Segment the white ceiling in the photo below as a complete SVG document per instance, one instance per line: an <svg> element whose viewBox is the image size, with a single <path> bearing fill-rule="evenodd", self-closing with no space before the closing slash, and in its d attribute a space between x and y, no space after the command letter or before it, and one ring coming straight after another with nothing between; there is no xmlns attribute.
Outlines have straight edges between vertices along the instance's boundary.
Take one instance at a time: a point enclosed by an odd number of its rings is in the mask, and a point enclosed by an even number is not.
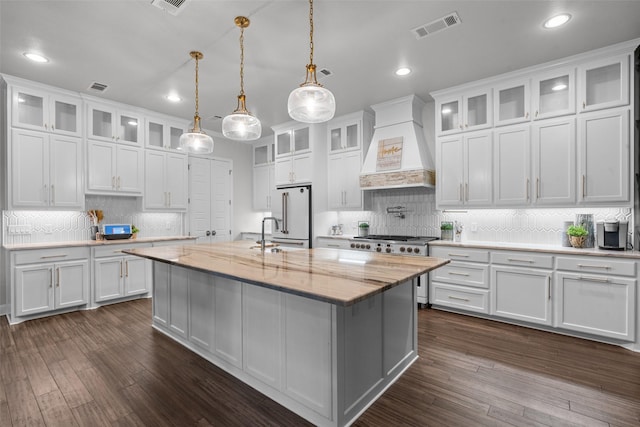
<svg viewBox="0 0 640 427"><path fill-rule="evenodd" d="M194 64L188 53L192 50L201 50L205 57L200 63L200 111L204 128L219 132L221 121L213 116L224 116L234 111L239 90L239 30L233 22L237 15L249 16L252 24L245 31L245 89L248 109L263 122L263 136L271 133L270 127L289 120L286 106L288 93L304 80L305 67L309 59L308 0L250 1L190 0L176 17L151 5L151 0L0 0L0 72L83 93L95 81L109 85L102 97L192 120L194 109ZM315 0L314 5L314 61L320 69L327 68L334 74L320 81L335 94L338 115L367 108L373 104L413 93L428 102L433 91L640 37L640 1L545 1L505 0L499 1ZM410 30L454 11L460 16L462 23L418 41ZM542 20L559 12L569 12L573 17L567 26L552 30L542 29ZM35 64L23 57L23 51L37 50L52 60L46 64ZM163 97L172 90L184 98L180 104L171 104ZM394 76L397 66L410 66L414 73L401 78Z"/></svg>

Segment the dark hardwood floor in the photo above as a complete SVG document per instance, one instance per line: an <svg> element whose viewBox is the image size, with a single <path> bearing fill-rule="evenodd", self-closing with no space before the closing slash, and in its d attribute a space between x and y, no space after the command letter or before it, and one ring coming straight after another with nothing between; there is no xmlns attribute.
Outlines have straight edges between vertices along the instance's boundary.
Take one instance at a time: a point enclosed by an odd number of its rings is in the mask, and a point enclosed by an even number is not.
<svg viewBox="0 0 640 427"><path fill-rule="evenodd" d="M290 426L309 425L305 421L152 329L150 325L151 301L146 299L32 321L10 327L4 318L0 320L0 426L253 426ZM640 426L640 354L617 347L434 310L419 310L420 359L353 425L360 426L469 426L502 425L533 426Z"/></svg>

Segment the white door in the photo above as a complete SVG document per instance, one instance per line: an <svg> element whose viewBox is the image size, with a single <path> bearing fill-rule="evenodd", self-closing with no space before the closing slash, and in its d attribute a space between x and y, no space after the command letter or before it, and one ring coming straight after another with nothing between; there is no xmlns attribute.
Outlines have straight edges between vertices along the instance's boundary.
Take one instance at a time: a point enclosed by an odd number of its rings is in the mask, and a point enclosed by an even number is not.
<svg viewBox="0 0 640 427"><path fill-rule="evenodd" d="M133 256L124 258L123 262L124 287L124 295L142 294L148 292L150 289L151 272L150 261L138 257Z"/></svg>
<svg viewBox="0 0 640 427"><path fill-rule="evenodd" d="M143 155L142 150L134 147L124 146L117 146L117 177L116 184L118 192L138 193L142 193L143 189Z"/></svg>
<svg viewBox="0 0 640 427"><path fill-rule="evenodd" d="M145 153L145 186L144 203L146 208L155 208L157 209L166 208L167 204L167 197L165 187L165 154L158 151L147 150Z"/></svg>
<svg viewBox="0 0 640 427"><path fill-rule="evenodd" d="M50 176L50 206L65 208L82 208L84 201L84 191L82 183L83 163L82 158L81 139L72 137L52 136L50 138L49 152Z"/></svg>
<svg viewBox="0 0 640 427"><path fill-rule="evenodd" d="M525 205L529 203L530 199L530 138L529 125L521 126L517 125L503 128L497 128L495 132L494 154L495 170L494 185L495 205Z"/></svg>
<svg viewBox="0 0 640 427"><path fill-rule="evenodd" d="M231 189L232 177L231 162L227 160L212 160L212 179L211 184L212 218L211 216L212 241L231 241Z"/></svg>
<svg viewBox="0 0 640 427"><path fill-rule="evenodd" d="M482 131L471 134L465 134L464 139L464 145L466 152L464 160L466 176L464 188L464 196L465 204L472 206L487 206L491 204L492 200L492 131Z"/></svg>
<svg viewBox="0 0 640 427"><path fill-rule="evenodd" d="M89 301L89 260L80 260L71 262L56 264L55 269L55 302L56 308L60 308L85 304Z"/></svg>
<svg viewBox="0 0 640 427"><path fill-rule="evenodd" d="M20 266L15 268L16 290L16 305L15 312L16 316L21 316L49 311L54 308L53 288L53 268L52 264L37 264L39 265Z"/></svg>
<svg viewBox="0 0 640 427"><path fill-rule="evenodd" d="M344 166L344 156L340 155L331 155L328 160L328 201L330 209L338 209L343 207L344 203L344 177L345 173Z"/></svg>
<svg viewBox="0 0 640 427"><path fill-rule="evenodd" d="M49 171L48 154L48 145L49 137L46 133L26 130L14 129L12 133L11 152L11 185L12 193L11 200L13 207L43 207L48 206L49 199L48 178Z"/></svg>
<svg viewBox="0 0 640 427"><path fill-rule="evenodd" d="M552 272L544 270L491 266L491 303L490 314L497 316L540 324L551 325L552 321L551 286L551 280Z"/></svg>
<svg viewBox="0 0 640 427"><path fill-rule="evenodd" d="M355 151L343 155L343 173L344 203L344 207L349 208L362 208L362 192L359 179L361 166L361 151Z"/></svg>
<svg viewBox="0 0 640 427"><path fill-rule="evenodd" d="M187 156L180 154L175 154L169 153L166 157L166 190L168 194L168 206L172 209L187 209L188 187L188 160Z"/></svg>
<svg viewBox="0 0 640 427"><path fill-rule="evenodd" d="M438 184L436 187L436 193L438 197L438 206L460 206L463 202L463 196L462 192L464 175L463 146L462 137L453 137L439 140L437 145L438 151L437 174Z"/></svg>
<svg viewBox="0 0 640 427"><path fill-rule="evenodd" d="M115 182L116 166L116 146L112 143L106 142L88 141L87 190L113 192L116 188Z"/></svg>
<svg viewBox="0 0 640 427"><path fill-rule="evenodd" d="M123 296L123 277L124 275L122 257L116 257L114 258L96 259L93 264L94 270L94 287L95 293L94 297L96 302L118 298Z"/></svg>

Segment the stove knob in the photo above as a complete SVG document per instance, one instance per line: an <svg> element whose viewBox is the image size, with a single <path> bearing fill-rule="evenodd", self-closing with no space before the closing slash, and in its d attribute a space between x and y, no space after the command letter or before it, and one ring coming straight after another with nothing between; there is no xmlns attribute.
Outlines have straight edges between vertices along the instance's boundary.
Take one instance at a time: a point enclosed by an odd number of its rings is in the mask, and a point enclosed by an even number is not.
<svg viewBox="0 0 640 427"><path fill-rule="evenodd" d="M351 248L355 248L356 244L355 246L355 243L351 243L350 246Z"/></svg>
<svg viewBox="0 0 640 427"><path fill-rule="evenodd" d="M408 247L407 250L408 253L410 253L414 250L410 247Z"/></svg>
<svg viewBox="0 0 640 427"><path fill-rule="evenodd" d="M366 247L366 249L371 249L371 248L370 244L367 244Z"/></svg>
<svg viewBox="0 0 640 427"><path fill-rule="evenodd" d="M359 248L357 249L361 248L361 246L358 242L358 244L356 244L356 248Z"/></svg>
<svg viewBox="0 0 640 427"><path fill-rule="evenodd" d="M416 253L416 254L420 252L420 249L418 248L414 248L414 253Z"/></svg>
<svg viewBox="0 0 640 427"><path fill-rule="evenodd" d="M387 253L391 253L391 248L389 247L387 247L386 250Z"/></svg>
<svg viewBox="0 0 640 427"><path fill-rule="evenodd" d="M376 251L379 252L381 252L382 248L380 247L376 247Z"/></svg>
<svg viewBox="0 0 640 427"><path fill-rule="evenodd" d="M405 252L405 247L400 247L400 252ZM409 249L410 251L410 248Z"/></svg>

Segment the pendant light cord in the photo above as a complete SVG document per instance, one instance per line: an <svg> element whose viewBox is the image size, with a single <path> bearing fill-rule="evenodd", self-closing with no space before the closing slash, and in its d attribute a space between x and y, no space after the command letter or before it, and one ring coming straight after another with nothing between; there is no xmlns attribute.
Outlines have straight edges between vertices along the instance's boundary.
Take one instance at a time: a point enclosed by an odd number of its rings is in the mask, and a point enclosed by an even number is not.
<svg viewBox="0 0 640 427"><path fill-rule="evenodd" d="M240 41L240 53L241 51L240 58L240 95L244 95L244 26L241 26Z"/></svg>
<svg viewBox="0 0 640 427"><path fill-rule="evenodd" d="M198 91L199 83L198 75L199 70L198 61L198 57L196 54L195 59L195 116L199 118L199 95Z"/></svg>
<svg viewBox="0 0 640 427"><path fill-rule="evenodd" d="M310 10L309 14L310 28L310 60L309 65L313 64L313 53L314 49L313 36L314 31L313 16L313 0L309 0Z"/></svg>

